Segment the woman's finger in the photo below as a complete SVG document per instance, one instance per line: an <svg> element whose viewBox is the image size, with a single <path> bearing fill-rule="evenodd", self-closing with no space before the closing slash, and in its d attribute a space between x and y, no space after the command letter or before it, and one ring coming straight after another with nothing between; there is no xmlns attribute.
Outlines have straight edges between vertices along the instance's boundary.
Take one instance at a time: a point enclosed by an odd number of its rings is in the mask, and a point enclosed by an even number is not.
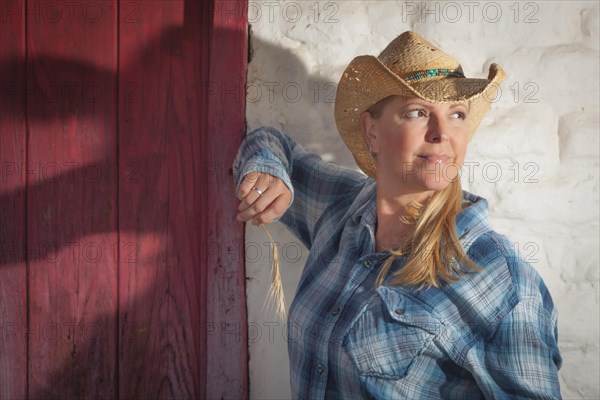
<svg viewBox="0 0 600 400"><path fill-rule="evenodd" d="M269 190L269 182L268 175L264 174L260 174L257 179L253 177L248 178L253 185L248 189L246 194L243 198L238 208L239 211L244 211L251 206L261 197Z"/></svg>
<svg viewBox="0 0 600 400"><path fill-rule="evenodd" d="M286 193L283 193L276 198L265 210L253 218L253 223L257 225L268 224L272 223L274 219L284 214L288 207L291 196Z"/></svg>
<svg viewBox="0 0 600 400"><path fill-rule="evenodd" d="M250 192L255 186L261 174L258 172L250 172L244 177L242 182L238 190L237 196L239 200L243 200Z"/></svg>
<svg viewBox="0 0 600 400"><path fill-rule="evenodd" d="M247 221L253 218L261 213L266 210L269 206L281 193L271 189L267 189L262 195L258 196L258 193L255 192L254 195L252 193L248 194L244 200L240 205L240 212L238 215L238 220L243 221ZM248 199L250 199L251 203L247 203Z"/></svg>

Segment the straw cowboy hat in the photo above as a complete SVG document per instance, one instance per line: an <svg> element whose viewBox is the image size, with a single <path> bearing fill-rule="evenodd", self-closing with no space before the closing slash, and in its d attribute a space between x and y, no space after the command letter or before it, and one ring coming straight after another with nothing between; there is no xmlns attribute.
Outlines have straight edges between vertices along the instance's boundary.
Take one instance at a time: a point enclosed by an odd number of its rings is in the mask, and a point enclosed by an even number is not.
<svg viewBox="0 0 600 400"><path fill-rule="evenodd" d="M359 56L353 59L343 73L338 85L334 112L337 128L342 138L352 153L359 167L369 176L375 179L375 166L374 159L364 138L360 121L361 113L388 96L393 95L416 97L432 103L453 103L469 100L469 138L471 137L495 99L500 82L505 78L505 73L497 64L491 64L487 79L466 78L458 61L414 32L409 31L401 34L388 45L377 58L369 55Z"/></svg>

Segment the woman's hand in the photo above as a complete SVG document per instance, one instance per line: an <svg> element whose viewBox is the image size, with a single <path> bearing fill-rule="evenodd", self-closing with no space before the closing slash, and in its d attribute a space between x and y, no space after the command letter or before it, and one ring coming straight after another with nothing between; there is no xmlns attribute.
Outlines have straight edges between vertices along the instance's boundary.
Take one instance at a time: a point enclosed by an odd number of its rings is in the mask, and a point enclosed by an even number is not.
<svg viewBox="0 0 600 400"><path fill-rule="evenodd" d="M274 219L284 214L288 207L292 197L291 192L283 181L269 174L257 172L251 172L245 176L239 188L237 196L241 201L238 208L240 212L235 218L239 221L247 221L251 219L254 225L260 225L272 223ZM255 190L259 189L262 194Z"/></svg>

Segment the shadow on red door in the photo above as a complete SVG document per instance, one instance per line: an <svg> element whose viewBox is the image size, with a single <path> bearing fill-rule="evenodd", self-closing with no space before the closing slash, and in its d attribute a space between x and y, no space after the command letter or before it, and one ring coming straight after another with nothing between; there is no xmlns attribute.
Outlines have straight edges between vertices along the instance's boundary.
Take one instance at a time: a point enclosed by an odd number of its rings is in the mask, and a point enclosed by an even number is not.
<svg viewBox="0 0 600 400"><path fill-rule="evenodd" d="M247 57L245 2L229 1L227 10L208 1L48 1L2 1L0 61L0 398L247 398L247 350L242 225L232 223L236 208L230 166L244 131L245 76Z"/></svg>

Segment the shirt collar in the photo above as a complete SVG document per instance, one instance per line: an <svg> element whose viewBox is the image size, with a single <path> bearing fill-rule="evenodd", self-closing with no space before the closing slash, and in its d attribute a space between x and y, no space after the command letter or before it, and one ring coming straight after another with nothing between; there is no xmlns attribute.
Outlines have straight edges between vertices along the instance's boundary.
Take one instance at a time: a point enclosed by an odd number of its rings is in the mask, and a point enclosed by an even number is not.
<svg viewBox="0 0 600 400"><path fill-rule="evenodd" d="M462 204L463 208L457 215L456 220L456 228L457 234L466 252L471 244L482 234L492 229L489 219L488 203L486 199L463 190L463 200Z"/></svg>
<svg viewBox="0 0 600 400"><path fill-rule="evenodd" d="M376 187L375 180L369 177L358 195L355 203L357 206L352 216L354 222L361 225L368 225L373 227L376 221Z"/></svg>

